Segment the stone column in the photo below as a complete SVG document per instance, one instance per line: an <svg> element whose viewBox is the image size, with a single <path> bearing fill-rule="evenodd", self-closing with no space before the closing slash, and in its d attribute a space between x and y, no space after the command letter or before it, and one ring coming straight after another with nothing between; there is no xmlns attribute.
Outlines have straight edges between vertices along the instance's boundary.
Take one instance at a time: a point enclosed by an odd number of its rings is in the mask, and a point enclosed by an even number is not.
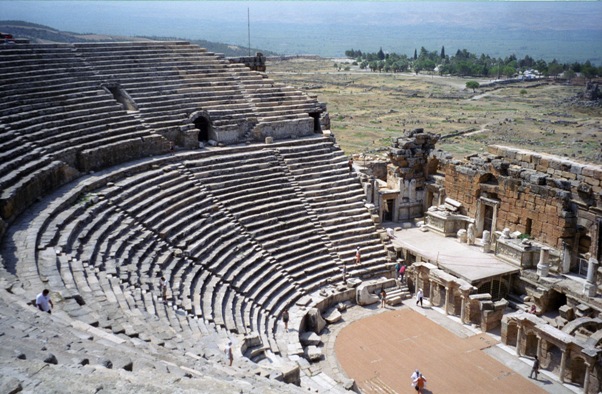
<svg viewBox="0 0 602 394"><path fill-rule="evenodd" d="M497 227L497 218L498 214L499 202L498 204L494 204L493 211L492 224L491 228L491 232L495 232Z"/></svg>
<svg viewBox="0 0 602 394"><path fill-rule="evenodd" d="M583 391L584 393L588 393L589 386L590 382L590 377L592 364L591 364L585 360L584 362L586 367L585 370L585 374L583 387Z"/></svg>
<svg viewBox="0 0 602 394"><path fill-rule="evenodd" d="M567 242L563 241L562 244L563 249L562 260L562 273L567 273L570 271L571 259L571 251Z"/></svg>
<svg viewBox="0 0 602 394"><path fill-rule="evenodd" d="M449 315L449 307L453 293L453 288L452 286L448 284L446 287L445 307L445 314L448 315Z"/></svg>
<svg viewBox="0 0 602 394"><path fill-rule="evenodd" d="M430 280L429 281L429 300L431 304L431 306L434 306L433 301L433 290L437 285L434 281Z"/></svg>
<svg viewBox="0 0 602 394"><path fill-rule="evenodd" d="M480 197L477 201L476 212L475 216L476 230L477 236L482 234L484 225L484 205L481 200Z"/></svg>
<svg viewBox="0 0 602 394"><path fill-rule="evenodd" d="M416 185L416 181L417 180L413 179L410 181L409 188L409 201L412 202L416 202L417 200Z"/></svg>
<svg viewBox="0 0 602 394"><path fill-rule="evenodd" d="M538 276L543 277L547 277L549 274L549 248L543 247L540 250L540 257L539 261L537 265L537 272Z"/></svg>
<svg viewBox="0 0 602 394"><path fill-rule="evenodd" d="M373 191L372 193L373 186L371 182L372 181L368 181L365 186L365 191L367 203L373 203Z"/></svg>
<svg viewBox="0 0 602 394"><path fill-rule="evenodd" d="M517 334L516 353L519 358L521 355L521 351L520 349L522 341L523 333L523 329L521 325L519 323L518 327Z"/></svg>
<svg viewBox="0 0 602 394"><path fill-rule="evenodd" d="M482 234L482 249L483 253L489 253L491 250L491 234L488 230L484 230Z"/></svg>
<svg viewBox="0 0 602 394"><path fill-rule="evenodd" d="M594 258L590 256L588 263L588 271L585 285L584 286L584 293L590 297L594 297L597 293L596 274L598 266L598 261Z"/></svg>
<svg viewBox="0 0 602 394"><path fill-rule="evenodd" d="M467 296L465 296L462 292L461 297L461 305L460 318L462 323L465 324L466 324L466 320L465 322L466 316L466 311L465 313L466 305L466 300Z"/></svg>
<svg viewBox="0 0 602 394"><path fill-rule="evenodd" d="M562 349L562 352L560 364L559 378L562 383L564 383L564 379L566 367L566 363L568 355L568 348L564 349Z"/></svg>

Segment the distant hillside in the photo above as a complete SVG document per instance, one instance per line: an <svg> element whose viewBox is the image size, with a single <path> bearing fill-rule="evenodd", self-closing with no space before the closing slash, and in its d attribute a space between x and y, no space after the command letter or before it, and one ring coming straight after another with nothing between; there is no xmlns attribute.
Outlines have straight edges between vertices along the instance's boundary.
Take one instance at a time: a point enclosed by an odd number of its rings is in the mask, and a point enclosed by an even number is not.
<svg viewBox="0 0 602 394"><path fill-rule="evenodd" d="M51 27L23 21L9 21L5 20L0 22L0 31L6 33L10 33L16 38L23 38L28 40L33 43L71 43L75 42L138 41L161 40L172 41L177 40L188 41L206 49L211 52L223 54L228 57L247 56L249 52L248 48L228 44L212 42L204 40L191 40L186 38L166 37L149 37L139 36L135 37L121 36L105 35L90 33L81 34L70 32L60 31ZM251 48L251 55L261 51L265 56L276 55L274 52L255 48Z"/></svg>

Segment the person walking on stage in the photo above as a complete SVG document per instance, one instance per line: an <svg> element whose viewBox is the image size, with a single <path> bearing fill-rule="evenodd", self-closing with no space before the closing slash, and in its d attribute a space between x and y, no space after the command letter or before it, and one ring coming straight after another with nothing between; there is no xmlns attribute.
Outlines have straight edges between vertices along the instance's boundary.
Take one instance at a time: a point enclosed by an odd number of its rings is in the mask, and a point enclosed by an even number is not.
<svg viewBox="0 0 602 394"><path fill-rule="evenodd" d="M535 375L535 380L537 380L540 364L539 360L537 356L535 356L534 359L533 365L530 373L529 378L532 378L533 374Z"/></svg>
<svg viewBox="0 0 602 394"><path fill-rule="evenodd" d="M416 305L420 304L421 307L423 307L423 293L422 289L419 289L416 295Z"/></svg>

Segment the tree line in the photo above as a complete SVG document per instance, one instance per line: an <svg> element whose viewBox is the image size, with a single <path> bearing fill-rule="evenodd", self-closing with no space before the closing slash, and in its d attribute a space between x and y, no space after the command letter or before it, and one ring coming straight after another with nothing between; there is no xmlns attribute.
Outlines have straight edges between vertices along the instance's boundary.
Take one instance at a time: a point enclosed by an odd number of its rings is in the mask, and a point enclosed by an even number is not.
<svg viewBox="0 0 602 394"><path fill-rule="evenodd" d="M394 53L386 53L380 48L378 52L370 53L352 49L345 51L345 55L349 58L354 59L361 69L369 69L374 72L406 72L411 71L417 74L424 72L437 73L441 75L467 76L478 77L498 78L505 77L509 78L527 70L536 70L543 76L556 77L563 73L564 78L571 79L578 73L589 79L602 75L602 67L595 67L589 60L583 63L576 62L572 63L560 63L555 59L549 62L542 59L536 60L527 54L524 58L519 59L513 54L504 58L496 58L483 54L479 56L470 52L465 49L459 50L453 55L446 55L444 45L440 51L430 51L422 46L419 51L415 49L412 56Z"/></svg>

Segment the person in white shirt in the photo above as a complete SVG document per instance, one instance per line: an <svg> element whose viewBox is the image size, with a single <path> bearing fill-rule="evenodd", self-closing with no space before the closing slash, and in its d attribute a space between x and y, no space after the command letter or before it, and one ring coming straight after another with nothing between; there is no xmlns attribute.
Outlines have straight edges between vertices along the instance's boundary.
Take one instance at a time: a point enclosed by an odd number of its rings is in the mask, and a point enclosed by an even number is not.
<svg viewBox="0 0 602 394"><path fill-rule="evenodd" d="M50 293L48 289L44 289L42 293L38 294L36 298L36 306L42 311L49 313L51 313L51 309L54 307L51 299L49 293Z"/></svg>
<svg viewBox="0 0 602 394"><path fill-rule="evenodd" d="M423 305L423 293L422 289L419 289L416 295L416 305L420 304L421 308Z"/></svg>

